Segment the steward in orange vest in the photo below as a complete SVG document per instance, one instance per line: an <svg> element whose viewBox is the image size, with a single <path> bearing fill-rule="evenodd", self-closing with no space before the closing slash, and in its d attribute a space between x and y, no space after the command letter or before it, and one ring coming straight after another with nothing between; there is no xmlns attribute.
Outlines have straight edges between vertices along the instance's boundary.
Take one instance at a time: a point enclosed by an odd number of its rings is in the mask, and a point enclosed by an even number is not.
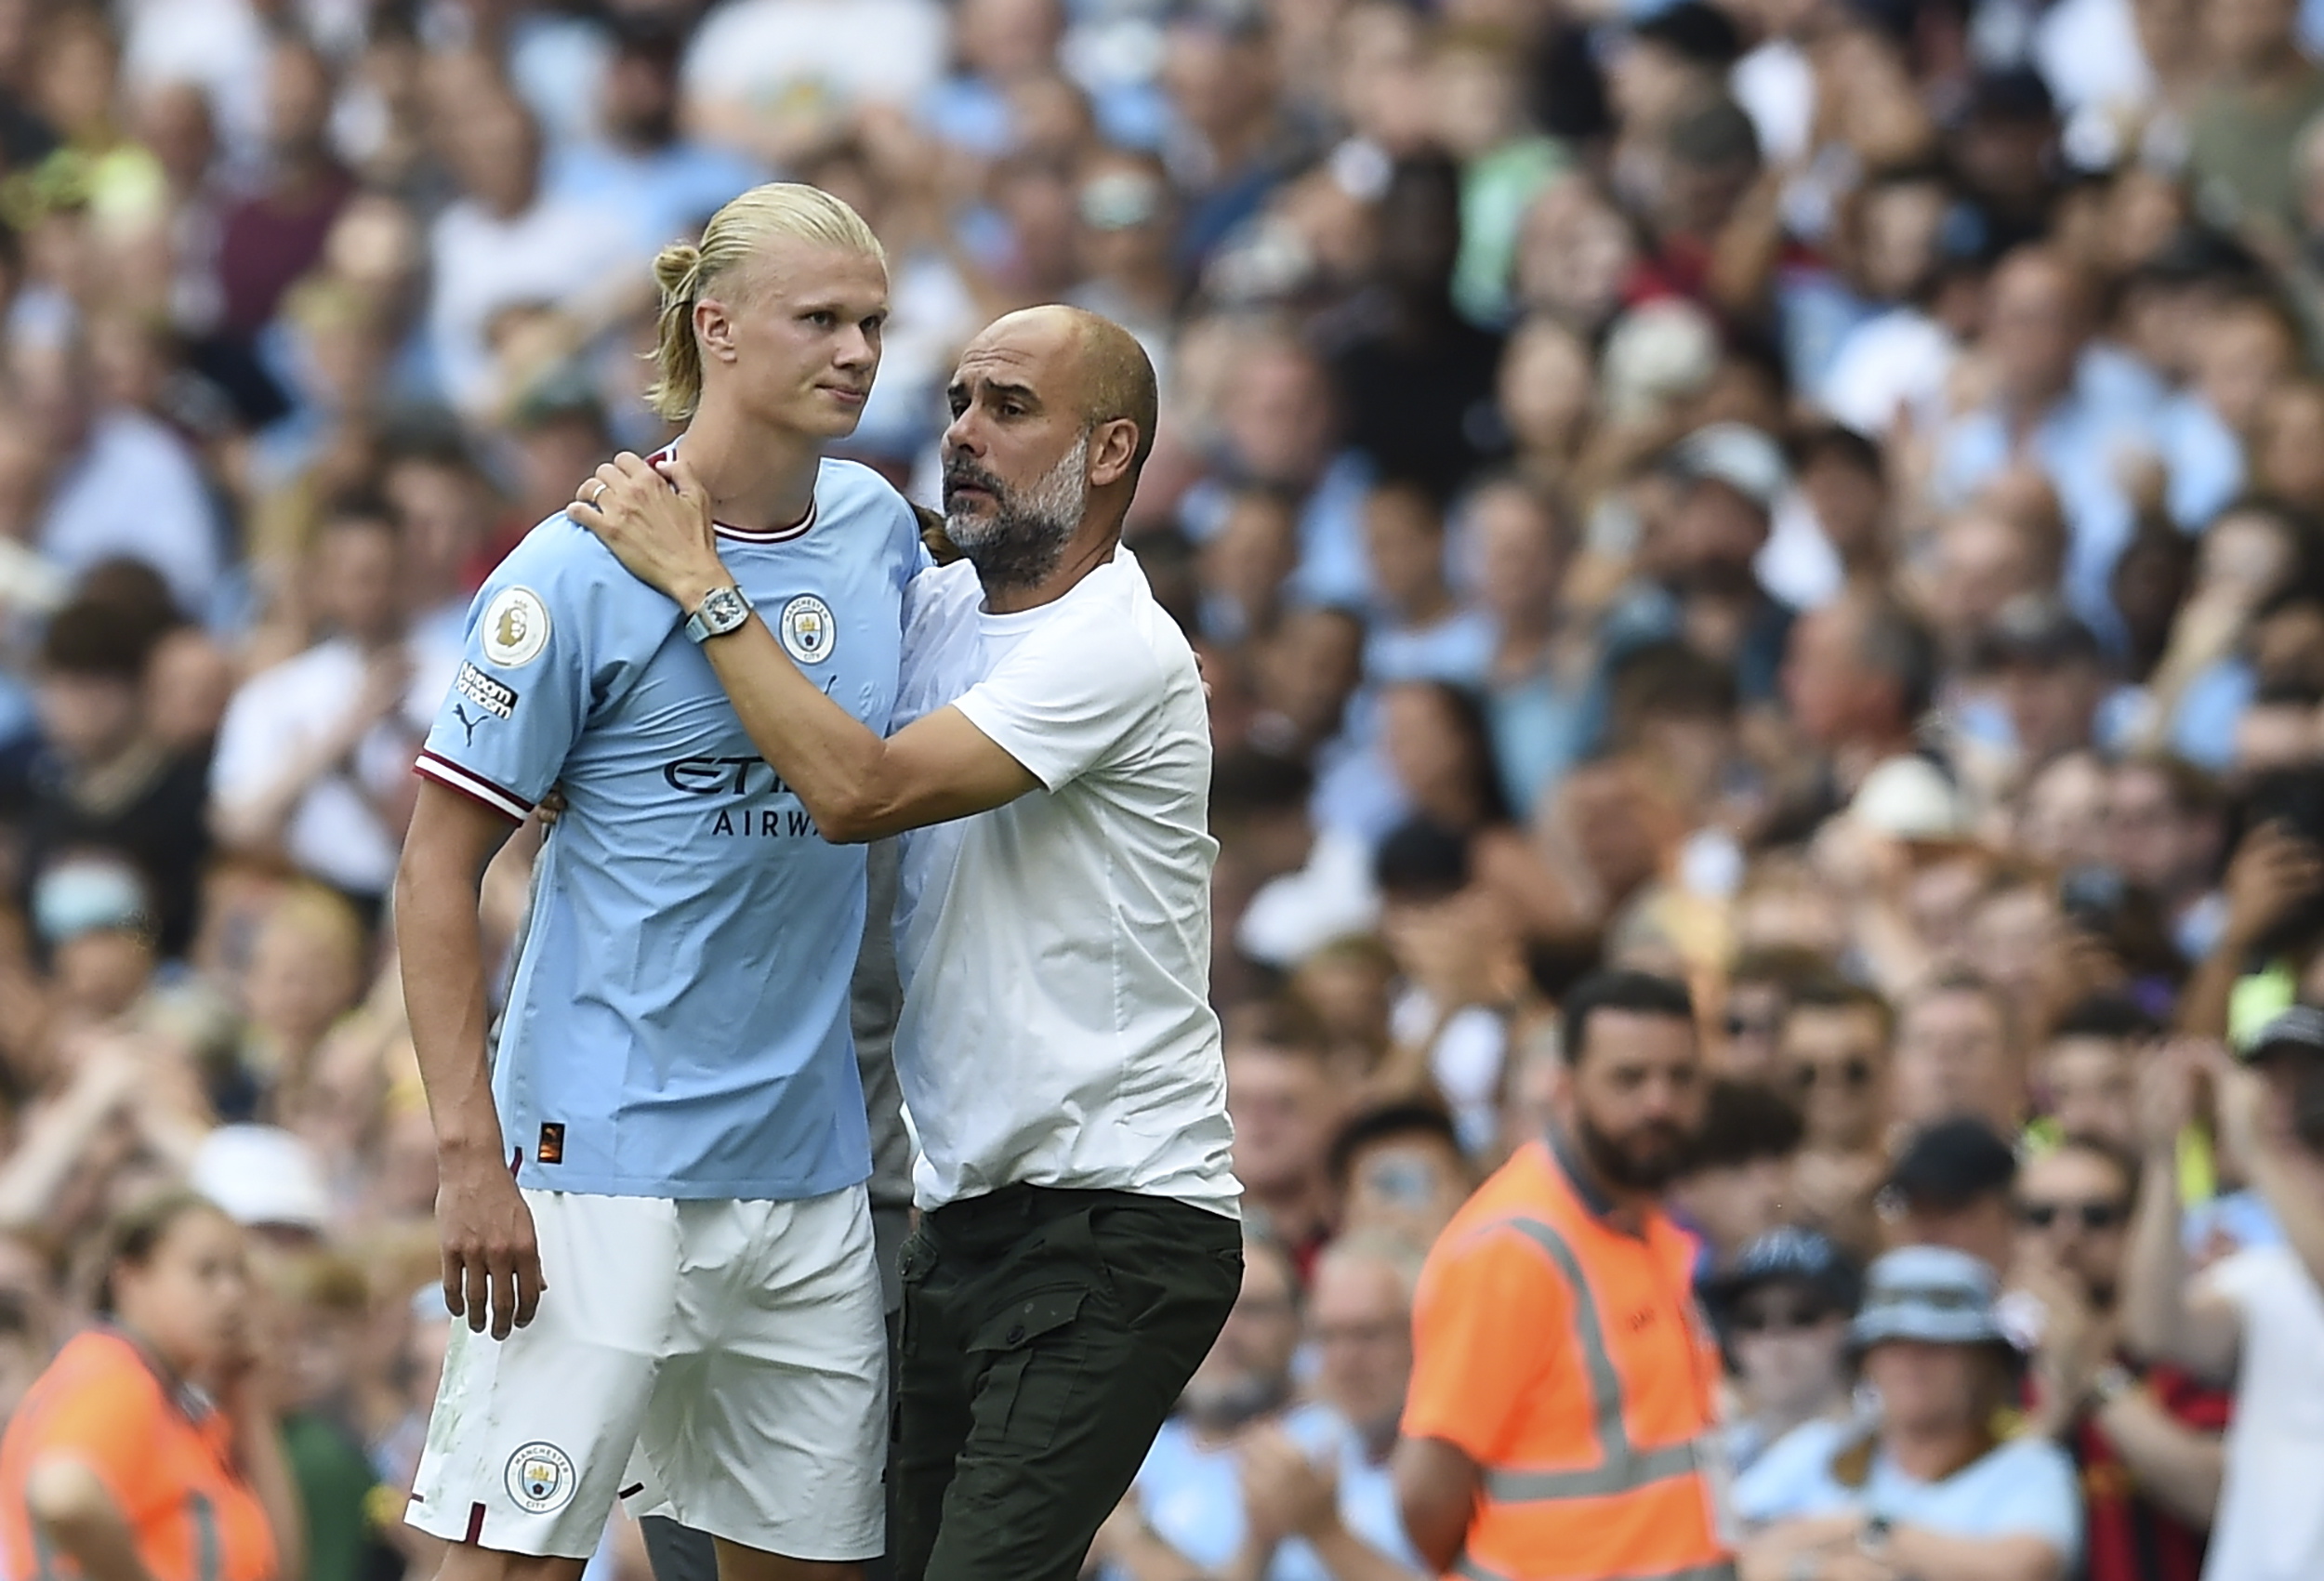
<svg viewBox="0 0 2324 1581"><path fill-rule="evenodd" d="M1714 1428L1719 1352L1691 1293L1692 1245L1656 1205L1656 1195L1682 1168L1702 1117L1705 1085L1690 998L1683 984L1641 973L1602 973L1578 984L1564 1008L1567 1062L1550 1138L1526 1144L1465 1205L1432 1251L1415 1302L1416 1358L1396 1466L1399 1502L1415 1548L1446 1575L1469 1581L1731 1581L1734 1570Z"/></svg>

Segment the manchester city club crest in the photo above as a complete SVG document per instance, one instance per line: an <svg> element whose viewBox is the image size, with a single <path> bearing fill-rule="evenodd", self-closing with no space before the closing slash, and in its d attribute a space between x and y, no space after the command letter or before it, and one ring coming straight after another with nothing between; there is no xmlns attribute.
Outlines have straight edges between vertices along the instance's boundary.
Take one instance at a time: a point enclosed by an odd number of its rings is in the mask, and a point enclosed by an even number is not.
<svg viewBox="0 0 2324 1581"><path fill-rule="evenodd" d="M818 664L828 658L836 642L836 625L830 606L819 597L812 594L798 595L784 605L777 622L777 632L786 650L801 666Z"/></svg>
<svg viewBox="0 0 2324 1581"><path fill-rule="evenodd" d="M566 1453L552 1443L536 1441L519 1447L508 1460L505 1476L506 1489L512 1502L529 1514L547 1514L562 1508L573 1497L577 1481L574 1467Z"/></svg>

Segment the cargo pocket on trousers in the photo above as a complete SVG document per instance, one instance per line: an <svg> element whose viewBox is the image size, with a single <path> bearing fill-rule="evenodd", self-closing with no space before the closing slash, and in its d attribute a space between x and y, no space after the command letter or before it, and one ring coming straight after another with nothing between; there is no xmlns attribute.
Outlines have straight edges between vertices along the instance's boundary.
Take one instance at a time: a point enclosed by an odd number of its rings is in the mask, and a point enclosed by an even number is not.
<svg viewBox="0 0 2324 1581"><path fill-rule="evenodd" d="M1009 1446L1037 1452L1046 1450L1054 1439L1086 1361L1078 1349L1060 1335L1074 1323L1089 1292L1072 1289L1038 1293L1014 1302L978 1330L967 1348L984 1368L975 1408L975 1431L994 1431Z"/></svg>

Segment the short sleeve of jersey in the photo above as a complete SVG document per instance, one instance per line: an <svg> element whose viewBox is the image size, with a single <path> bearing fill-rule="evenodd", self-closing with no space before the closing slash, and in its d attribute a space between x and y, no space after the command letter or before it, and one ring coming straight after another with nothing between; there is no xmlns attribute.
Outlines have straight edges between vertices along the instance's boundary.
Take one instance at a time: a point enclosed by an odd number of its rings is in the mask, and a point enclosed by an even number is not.
<svg viewBox="0 0 2324 1581"><path fill-rule="evenodd" d="M1544 1337L1565 1333L1568 1294L1542 1254L1512 1232L1489 1230L1446 1247L1427 1269L1415 1310L1415 1357L1403 1423L1405 1437L1443 1439L1482 1464L1501 1460L1529 1390L1527 1384L1542 1366Z"/></svg>
<svg viewBox="0 0 2324 1581"><path fill-rule="evenodd" d="M588 718L595 683L592 626L602 620L606 583L589 578L578 530L558 519L535 529L487 580L469 609L461 662L416 765L416 771L521 823L557 780Z"/></svg>
<svg viewBox="0 0 2324 1581"><path fill-rule="evenodd" d="M1103 604L1094 604L1032 632L1005 655L988 675L955 702L969 720L1052 792L1106 764L1157 705L1163 694L1162 677L1151 650L1138 634Z"/></svg>

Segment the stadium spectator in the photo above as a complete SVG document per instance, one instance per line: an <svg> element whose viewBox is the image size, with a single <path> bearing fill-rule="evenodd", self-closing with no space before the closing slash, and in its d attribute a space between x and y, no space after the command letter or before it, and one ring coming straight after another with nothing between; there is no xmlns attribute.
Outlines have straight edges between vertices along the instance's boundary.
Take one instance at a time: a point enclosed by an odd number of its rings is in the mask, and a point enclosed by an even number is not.
<svg viewBox="0 0 2324 1581"><path fill-rule="evenodd" d="M1884 1255L1867 1273L1864 1302L1849 1328L1849 1346L1881 1403L1874 1422L1811 1420L1771 1447L1736 1485L1736 1510L1756 1529L1741 1551L1738 1574L1748 1581L1775 1581L1790 1574L1868 1574L1864 1561L1949 1581L1995 1570L2053 1581L2075 1573L2082 1549L2082 1513L2072 1466L2055 1444L2038 1437L2005 1438L1996 1424L2015 1392L2019 1357L1995 1313L1993 1273L1967 1254L1949 1248L1908 1245Z"/></svg>
<svg viewBox="0 0 2324 1581"><path fill-rule="evenodd" d="M413 790L408 766L457 664L457 652L407 636L403 606L402 537L379 503L349 500L333 510L316 544L311 573L319 629L329 634L303 653L246 680L227 711L211 771L213 823L221 842L242 851L279 851L297 866L375 913L392 879Z"/></svg>
<svg viewBox="0 0 2324 1581"><path fill-rule="evenodd" d="M1330 1174L1339 1198L1337 1222L1341 1238L1396 1239L1416 1249L1432 1245L1473 1187L1474 1175L1449 1116L1429 1104L1406 1102L1378 1106L1353 1113L1332 1139Z"/></svg>
<svg viewBox="0 0 2324 1581"><path fill-rule="evenodd" d="M2324 1517L2312 1495L2319 1460L2317 1441L2301 1426L2324 1387L2324 1212L2319 1212L2317 1091L2324 1083L2324 1013L2301 1006L2264 1023L2242 1046L2239 1062L2202 1058L2206 1046L2178 1045L2150 1062L2143 1087L2141 1186L2121 1282L2126 1346L2148 1361L2172 1363L2213 1384L2234 1381L2235 1409L2226 1437L2225 1464L2204 1574L2265 1581L2304 1574L2324 1557ZM2192 1114L2195 1079L2206 1065L2218 1088L2223 1140L2281 1225L2283 1244L2238 1249L2190 1280L2183 1250L2176 1146Z"/></svg>
<svg viewBox="0 0 2324 1581"><path fill-rule="evenodd" d="M1709 1087L1703 1122L1687 1171L1667 1190L1672 1212L1701 1239L1697 1281L1732 1265L1747 1247L1778 1226L1794 1198L1793 1169L1803 1134L1800 1114L1788 1099L1761 1083L1714 1079Z"/></svg>
<svg viewBox="0 0 2324 1581"><path fill-rule="evenodd" d="M557 194L543 184L541 134L530 112L512 94L488 86L474 97L443 86L441 134L462 195L436 217L429 240L434 272L429 324L429 347L446 394L460 412L478 418L512 394L507 355L517 318L540 310L584 315L586 294L609 287L619 266L629 264L634 278L644 259L628 216L603 189L586 197Z"/></svg>
<svg viewBox="0 0 2324 1581"><path fill-rule="evenodd" d="M196 929L201 876L209 844L202 810L205 766L201 755L173 751L157 739L147 687L150 662L168 615L84 599L55 612L44 633L35 687L44 737L8 788L20 848L20 895L26 897L51 864L81 850L109 850L131 858L151 895L156 943L172 959L187 950Z"/></svg>
<svg viewBox="0 0 2324 1581"><path fill-rule="evenodd" d="M1906 1139L1878 1200L1891 1246L1931 1245L1958 1249L1976 1257L1998 1275L2012 1264L2016 1217L2012 1193L2018 1163L2010 1144L1979 1119L1964 1117L1941 1121Z"/></svg>
<svg viewBox="0 0 2324 1581"><path fill-rule="evenodd" d="M1345 1099L1335 1091L1323 1047L1289 1017L1266 1017L1253 1012L1228 1021L1226 1054L1228 1108L1235 1126L1235 1167L1244 1188L1246 1208L1291 1255L1302 1276L1328 1234L1333 1208L1328 1150Z"/></svg>
<svg viewBox="0 0 2324 1581"><path fill-rule="evenodd" d="M1182 1393L1179 1411L1158 1435L1122 1508L1100 1535L1101 1554L1139 1581L1166 1565L1221 1568L1234 1559L1250 1535L1236 1450L1244 1436L1280 1417L1292 1397L1291 1367L1301 1332L1300 1274L1287 1248L1264 1235L1246 1236L1242 1288L1225 1325ZM1329 1442L1327 1434L1314 1445L1319 1451Z"/></svg>
<svg viewBox="0 0 2324 1581"><path fill-rule="evenodd" d="M2033 1079L2057 1135L2096 1142L2135 1154L2138 1140L2136 1098L2139 1067L2156 1049L2163 1030L2138 1004L2116 995L2088 998L2066 1011L2053 1026L2049 1040L2035 1061Z"/></svg>
<svg viewBox="0 0 2324 1581"><path fill-rule="evenodd" d="M92 1574L130 1563L155 1576L198 1575L207 1571L238 1581L259 1581L298 1564L303 1550L298 1509L270 1401L256 1391L249 1274L240 1230L192 1193L178 1192L130 1209L114 1224L104 1255L95 1306L111 1323L78 1336L56 1358L0 1443L0 1482L10 1490L0 1531L15 1565L35 1565L41 1553L63 1553Z"/></svg>
<svg viewBox="0 0 2324 1581"><path fill-rule="evenodd" d="M2014 1134L2026 1101L2012 1005L1996 984L1964 970L1942 975L1905 1000L1898 1013L1892 1080L1892 1120L1909 1129L1961 1116L1974 1116L2002 1134Z"/></svg>
<svg viewBox="0 0 2324 1581"><path fill-rule="evenodd" d="M1844 1350L1848 1324L1857 1304L1861 1282L1858 1271L1833 1242L1817 1232L1785 1226L1758 1236L1705 1290L1706 1301L1719 1329L1738 1389L1738 1410L1723 1428L1726 1451L1738 1475L1793 1429L1811 1421L1845 1419L1853 1410Z"/></svg>
<svg viewBox="0 0 2324 1581"><path fill-rule="evenodd" d="M2031 1371L2037 1403L2028 1429L2061 1442L2073 1457L2085 1492L2085 1574L2093 1579L2153 1573L2192 1578L2200 1574L2205 1536L2217 1503L2224 1458L2220 1434L2229 1416L2230 1397L2165 1364L2146 1367L2123 1354L2119 1298L2137 1172L2136 1152L2070 1136L2056 1150L2027 1162L2016 1183L2021 1238L2011 1284L2039 1303Z"/></svg>
<svg viewBox="0 0 2324 1581"><path fill-rule="evenodd" d="M218 521L197 457L176 431L147 412L102 399L93 370L87 328L67 304L52 303L42 323L16 324L8 339L9 371L20 406L40 441L49 475L33 540L45 557L68 573L84 574L103 560L122 555L146 562L163 575L182 614L206 616L225 570Z"/></svg>

